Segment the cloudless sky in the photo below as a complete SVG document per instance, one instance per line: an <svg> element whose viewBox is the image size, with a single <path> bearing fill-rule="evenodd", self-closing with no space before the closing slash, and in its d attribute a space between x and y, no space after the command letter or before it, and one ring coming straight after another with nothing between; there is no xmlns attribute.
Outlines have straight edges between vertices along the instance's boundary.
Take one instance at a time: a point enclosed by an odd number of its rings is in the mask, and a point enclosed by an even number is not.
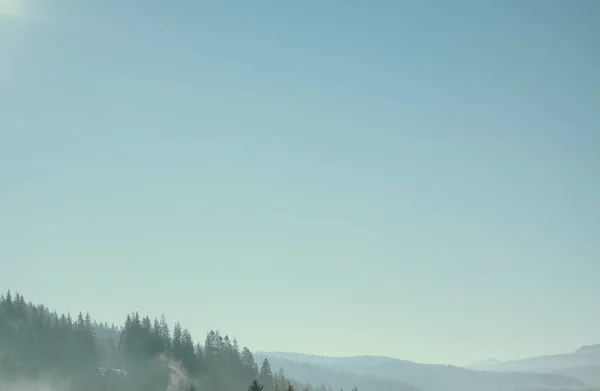
<svg viewBox="0 0 600 391"><path fill-rule="evenodd" d="M0 0L0 288L21 291L28 299L66 312L88 311L96 318L120 324L131 310L179 321L203 342L206 330L216 328L254 349L337 355L369 354L462 365L490 357L504 359L570 351L600 339L600 1L314 1Z"/></svg>

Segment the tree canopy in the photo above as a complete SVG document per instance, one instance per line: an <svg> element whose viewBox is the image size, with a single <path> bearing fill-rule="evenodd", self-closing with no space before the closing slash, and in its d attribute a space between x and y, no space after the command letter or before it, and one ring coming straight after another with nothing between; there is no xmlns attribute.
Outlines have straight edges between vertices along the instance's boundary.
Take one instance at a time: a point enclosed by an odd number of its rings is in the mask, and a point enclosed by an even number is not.
<svg viewBox="0 0 600 391"><path fill-rule="evenodd" d="M240 390L265 391L291 391L300 387L309 391L313 389L286 378L282 375L273 375L270 362L265 359L259 368L249 347L240 347L237 340L214 330L208 332L202 344L194 340L190 331L177 322L171 328L164 315L154 318L134 312L126 316L123 325L117 326L94 320L88 313L78 313L74 320L70 313L60 315L44 306L26 302L22 294L8 292L0 297L0 380L7 381L25 378L35 380L44 379L50 381L68 377L71 389L110 390L164 390L175 378L179 382L176 389L222 391Z"/></svg>

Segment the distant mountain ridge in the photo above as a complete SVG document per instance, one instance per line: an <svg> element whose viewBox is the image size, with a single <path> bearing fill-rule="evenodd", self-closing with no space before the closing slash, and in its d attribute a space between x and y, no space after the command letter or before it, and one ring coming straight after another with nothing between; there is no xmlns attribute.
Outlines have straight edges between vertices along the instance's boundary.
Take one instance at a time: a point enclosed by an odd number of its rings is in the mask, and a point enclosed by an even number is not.
<svg viewBox="0 0 600 391"><path fill-rule="evenodd" d="M474 363L468 366L469 369L499 371L540 371L558 370L571 367L597 365L600 365L600 344L583 346L570 353L557 354L551 355L532 357L523 359L506 361L500 361L493 359Z"/></svg>
<svg viewBox="0 0 600 391"><path fill-rule="evenodd" d="M522 372L550 374L558 374L576 378L594 387L600 387L600 344L583 346L570 353L558 354L532 357L518 360L500 361L493 359L474 363L468 366L469 369L499 372L513 372L517 371Z"/></svg>
<svg viewBox="0 0 600 391"><path fill-rule="evenodd" d="M431 364L422 364L394 358L375 356L333 357L316 356L304 354L281 352L257 352L256 356L260 358L268 358L274 366L283 368L286 374L300 381L322 382L336 388L342 387L329 379L337 379L338 374L355 374L364 378L392 380L416 387L423 390L436 391L458 390L463 391L495 391L532 389L565 390L585 389L589 387L586 383L576 378L560 374L514 373L502 373L479 371L447 365Z"/></svg>

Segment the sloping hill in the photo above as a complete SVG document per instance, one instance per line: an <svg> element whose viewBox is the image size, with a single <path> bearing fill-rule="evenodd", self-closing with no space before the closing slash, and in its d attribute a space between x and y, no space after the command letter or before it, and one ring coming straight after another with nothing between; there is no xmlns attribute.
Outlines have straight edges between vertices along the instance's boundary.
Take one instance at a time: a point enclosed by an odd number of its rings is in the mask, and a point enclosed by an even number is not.
<svg viewBox="0 0 600 391"><path fill-rule="evenodd" d="M518 360L505 361L491 360L475 363L468 367L472 369L500 372L510 372L517 371L534 373L557 374L566 376L576 378L594 387L600 387L600 344L596 344L582 347L570 353L534 357Z"/></svg>
<svg viewBox="0 0 600 391"><path fill-rule="evenodd" d="M489 360L472 364L468 368L478 370L501 371L551 372L576 367L587 367L600 365L600 344L594 345L584 346L570 353L533 357L524 359L507 361Z"/></svg>
<svg viewBox="0 0 600 391"><path fill-rule="evenodd" d="M590 365L588 366L582 366L566 368L554 371L553 373L555 373L571 377L576 378L595 388L600 388L600 365Z"/></svg>
<svg viewBox="0 0 600 391"><path fill-rule="evenodd" d="M486 391L529 389L582 389L588 387L583 381L566 376L557 374L503 373L477 371L446 365L431 365L384 357L362 356L344 358L334 357L325 357L279 352L273 353L257 352L257 357L269 359L275 366L283 368L287 375L301 381L317 381L326 383L335 388L343 386L336 382L341 373L358 375L370 379L374 382L385 380L391 380L413 385L422 389L435 391L439 390Z"/></svg>
<svg viewBox="0 0 600 391"><path fill-rule="evenodd" d="M330 391L345 390L350 390L355 387L360 391L418 391L419 389L415 386L399 380L349 372L328 367L327 365L309 363L284 359L271 363L276 367L280 367L284 370L285 375L297 380L300 379L306 379L301 383L311 384L314 386L320 386ZM263 359L267 357L259 354L255 354L256 359Z"/></svg>

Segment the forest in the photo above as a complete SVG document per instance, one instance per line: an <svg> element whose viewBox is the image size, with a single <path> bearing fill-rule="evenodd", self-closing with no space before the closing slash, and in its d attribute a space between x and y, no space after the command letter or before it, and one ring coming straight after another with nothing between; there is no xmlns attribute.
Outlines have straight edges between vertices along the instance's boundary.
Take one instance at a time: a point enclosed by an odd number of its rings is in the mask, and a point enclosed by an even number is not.
<svg viewBox="0 0 600 391"><path fill-rule="evenodd" d="M281 370L273 371L269 359L264 359L259 366L248 347L240 347L237 340L227 335L223 336L216 330L208 332L202 344L194 340L189 330L177 323L170 327L164 316L152 318L135 313L127 315L122 326L111 325L95 320L88 314L78 313L74 319L70 314L59 314L42 305L27 302L22 294L8 292L0 297L0 389L11 389L9 384L44 384L46 389L70 391L90 390L95 391L164 391L191 391L198 390L221 391L291 391L295 390L316 391L332 391L324 386L314 387L310 384L302 384L287 378Z"/></svg>
<svg viewBox="0 0 600 391"><path fill-rule="evenodd" d="M378 358L356 358L350 360L366 361L348 371L342 367L318 365L254 353L246 346L240 346L237 340L215 330L209 331L202 341L195 340L189 330L179 323L169 324L164 315L152 318L135 312L125 316L122 325L109 324L93 319L89 313L78 313L74 318L70 313L60 314L43 305L27 302L22 294L9 291L0 295L0 391L261 391L333 391L331 386L356 391L356 386L365 391L409 391L432 390L491 391L500 390L539 391L582 390L589 388L580 381L557 375L528 373L498 373L472 370L444 365L425 365L385 358L386 365L373 366L372 361ZM272 369L272 363L289 371L287 377L282 369ZM310 381L321 383L314 388ZM365 367L377 372L366 373Z"/></svg>

